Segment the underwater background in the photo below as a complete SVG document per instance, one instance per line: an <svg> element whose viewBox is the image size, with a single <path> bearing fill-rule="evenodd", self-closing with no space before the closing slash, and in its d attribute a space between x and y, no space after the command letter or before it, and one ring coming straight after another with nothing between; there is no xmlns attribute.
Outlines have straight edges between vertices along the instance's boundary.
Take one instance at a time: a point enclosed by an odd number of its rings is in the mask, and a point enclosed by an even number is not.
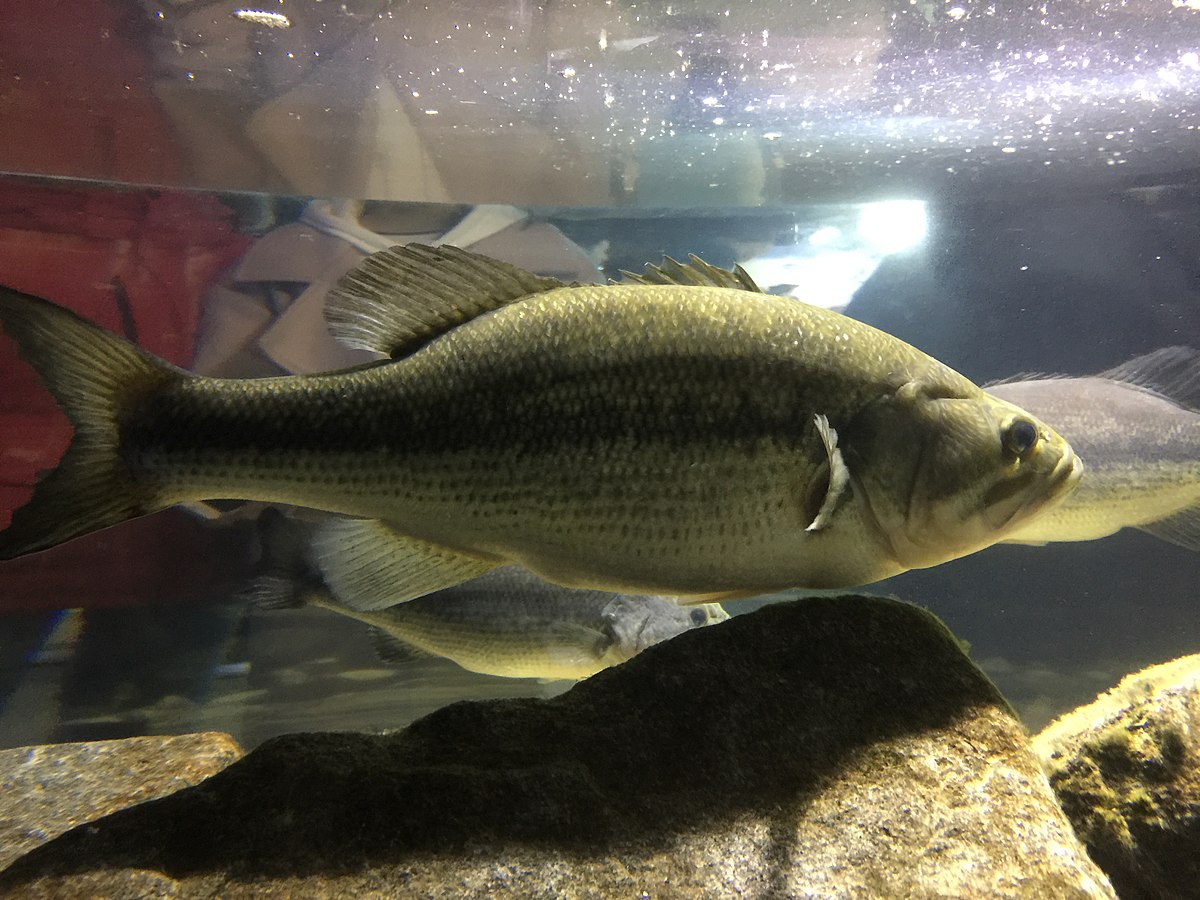
<svg viewBox="0 0 1200 900"><path fill-rule="evenodd" d="M322 368L306 304L369 250L407 239L461 244L567 280L601 280L670 256L745 267L763 288L838 309L908 341L979 383L1026 373L1087 375L1167 345L1200 346L1200 13L1193 3L1049 4L835 2L651 3L312 3L245 5L229 3L91 3L85 11L18 1L0 39L0 282L63 304L178 364L213 374L252 376ZM227 731L248 748L284 731L395 728L456 699L555 694L570 684L472 674L441 658L382 662L362 624L319 609L263 610L240 598L258 563L257 509L222 503L158 514L0 568L0 746L209 730ZM1197 650L1200 554L1129 529L1100 541L997 548L868 587L928 606L963 640L1033 730L1140 667ZM53 466L69 429L6 340L0 350L0 521L27 498L37 472ZM733 616L769 600L727 602Z"/></svg>

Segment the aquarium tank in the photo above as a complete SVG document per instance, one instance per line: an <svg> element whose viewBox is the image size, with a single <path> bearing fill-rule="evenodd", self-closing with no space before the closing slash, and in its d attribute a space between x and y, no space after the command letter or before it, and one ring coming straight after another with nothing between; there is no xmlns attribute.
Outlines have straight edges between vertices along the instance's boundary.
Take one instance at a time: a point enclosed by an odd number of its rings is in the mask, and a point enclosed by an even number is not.
<svg viewBox="0 0 1200 900"><path fill-rule="evenodd" d="M384 0L177 0L56 4L19 0L6 6L0 49L0 285L52 301L181 368L210 377L256 379L349 369L376 357L331 335L322 311L340 279L370 254L401 243L463 248L566 283L598 284L692 255L776 295L837 312L890 334L986 387L1038 416L1075 445L1088 472L1112 474L1088 499L1104 522L1085 528L1058 519L960 558L858 588L919 603L944 621L1033 732L1140 668L1200 650L1200 364L1200 5L1193 0L740 0L455 0L429 4ZM381 619L382 602L355 604L315 551L326 514L215 492L0 563L0 748L194 732L228 732L246 750L291 731L394 730L458 700L552 696L664 639L793 598L829 592L800 586L693 607L633 608L642 598L588 591L565 605L517 572ZM0 341L0 527L9 527L68 448L74 430L11 335ZM1104 374L1165 402L1124 412L1071 380ZM1064 392L1044 398L1021 392L1043 375Z"/></svg>

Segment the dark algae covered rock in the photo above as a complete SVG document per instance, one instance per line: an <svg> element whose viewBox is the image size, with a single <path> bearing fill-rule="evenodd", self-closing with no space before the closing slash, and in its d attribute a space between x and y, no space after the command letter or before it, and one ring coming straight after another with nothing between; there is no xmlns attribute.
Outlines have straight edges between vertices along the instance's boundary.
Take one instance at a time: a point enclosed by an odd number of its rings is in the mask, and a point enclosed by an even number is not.
<svg viewBox="0 0 1200 900"><path fill-rule="evenodd" d="M1105 870L1123 898L1200 898L1200 655L1191 655L1132 674L1093 702L1053 722L1033 742L1063 807L1094 860Z"/></svg>
<svg viewBox="0 0 1200 900"><path fill-rule="evenodd" d="M1078 845L1007 705L936 617L915 606L881 597L816 598L773 606L663 643L553 699L468 702L451 705L394 734L295 734L274 739L195 788L77 829L21 858L0 877L0 895L16 897L103 893L112 897L141 895L133 877L179 896L483 896L502 890L522 896L832 896L975 896L1112 897L1107 881Z"/></svg>

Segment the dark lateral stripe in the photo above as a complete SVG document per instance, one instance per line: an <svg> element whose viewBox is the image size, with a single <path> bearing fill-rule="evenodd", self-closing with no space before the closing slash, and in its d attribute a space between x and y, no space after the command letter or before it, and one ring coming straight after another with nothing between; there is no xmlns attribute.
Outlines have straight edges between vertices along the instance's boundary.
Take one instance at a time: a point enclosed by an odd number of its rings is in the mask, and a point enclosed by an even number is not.
<svg viewBox="0 0 1200 900"><path fill-rule="evenodd" d="M473 398L471 404L455 403L448 395L410 402L378 379L321 378L289 383L276 379L270 387L172 387L145 398L122 427L123 440L131 450L164 452L365 452L428 453L476 450L490 454L512 449L543 451L566 445L603 446L608 440L635 438L669 446L698 442L751 444L764 439L806 443L815 439L810 408L796 390L794 403L775 385L730 373L719 379L668 377L625 371L619 381L610 372L559 379L526 375L491 381L484 389L462 393Z"/></svg>

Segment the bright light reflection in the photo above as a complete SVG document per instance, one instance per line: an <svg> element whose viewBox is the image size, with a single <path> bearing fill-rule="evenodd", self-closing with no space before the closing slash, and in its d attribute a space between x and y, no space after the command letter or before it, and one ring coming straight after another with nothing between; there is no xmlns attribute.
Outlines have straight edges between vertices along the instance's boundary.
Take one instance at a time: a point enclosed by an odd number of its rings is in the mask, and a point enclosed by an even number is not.
<svg viewBox="0 0 1200 900"><path fill-rule="evenodd" d="M858 228L859 237L878 252L885 255L902 252L916 247L925 239L928 229L926 206L925 202L912 200L895 200L864 204L859 215Z"/></svg>
<svg viewBox="0 0 1200 900"><path fill-rule="evenodd" d="M841 230L835 226L830 225L819 228L808 237L809 244L815 247L820 247L827 246L837 241L842 235Z"/></svg>
<svg viewBox="0 0 1200 900"><path fill-rule="evenodd" d="M860 249L839 251L825 250L800 256L790 255L762 256L742 263L743 267L763 289L785 284L797 285L789 294L810 304L831 308L840 308L850 301L855 292L877 267L881 257Z"/></svg>

